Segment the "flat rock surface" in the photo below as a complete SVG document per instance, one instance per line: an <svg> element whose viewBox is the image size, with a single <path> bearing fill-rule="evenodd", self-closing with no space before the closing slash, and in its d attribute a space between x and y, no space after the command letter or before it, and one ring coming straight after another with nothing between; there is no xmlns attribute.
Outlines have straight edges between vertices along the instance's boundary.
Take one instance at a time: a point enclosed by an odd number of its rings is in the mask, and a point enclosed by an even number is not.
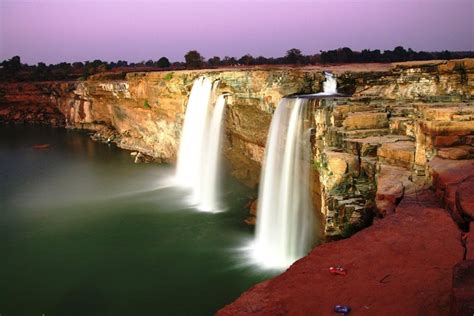
<svg viewBox="0 0 474 316"><path fill-rule="evenodd" d="M463 258L464 250L461 241L461 233L451 218L439 205L433 193L429 192L420 193L416 196L406 196L397 208L396 213L376 222L370 227L345 240L327 243L316 248L307 256L298 261L284 273L275 278L257 285L245 293L233 303L219 311L217 315L335 315L333 309L336 304L349 305L352 309L351 315L448 315L449 311L452 271L453 266ZM341 264L349 273L344 276L336 276L329 273L328 267Z"/></svg>
<svg viewBox="0 0 474 316"><path fill-rule="evenodd" d="M435 185L444 187L450 184L459 183L463 181L468 177L474 174L474 160L457 160L443 159L438 157L434 157L429 163L429 165L433 172L433 175L436 181Z"/></svg>

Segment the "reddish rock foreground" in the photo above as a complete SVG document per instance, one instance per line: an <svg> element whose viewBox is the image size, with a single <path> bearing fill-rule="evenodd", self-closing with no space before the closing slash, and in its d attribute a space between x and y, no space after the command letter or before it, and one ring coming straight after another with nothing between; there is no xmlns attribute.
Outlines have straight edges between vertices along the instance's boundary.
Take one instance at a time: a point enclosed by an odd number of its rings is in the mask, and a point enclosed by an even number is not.
<svg viewBox="0 0 474 316"><path fill-rule="evenodd" d="M333 309L336 304L349 305L352 309L351 315L449 315L453 266L464 258L464 248L461 241L461 231L430 190L405 197L396 209L396 213L376 221L374 225L345 240L324 244L316 248L307 256L297 262L281 275L258 285L243 294L238 300L219 311L219 315L335 315ZM342 276L329 274L328 268L335 265L341 265L348 269L348 275Z"/></svg>

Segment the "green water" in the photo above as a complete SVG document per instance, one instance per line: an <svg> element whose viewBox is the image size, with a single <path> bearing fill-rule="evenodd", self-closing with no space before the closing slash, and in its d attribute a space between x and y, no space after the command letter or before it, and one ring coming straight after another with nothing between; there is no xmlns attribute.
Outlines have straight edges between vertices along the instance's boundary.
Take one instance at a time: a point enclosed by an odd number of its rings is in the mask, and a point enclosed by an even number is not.
<svg viewBox="0 0 474 316"><path fill-rule="evenodd" d="M154 164L134 164L128 152L106 145L93 142L83 133L45 128L0 126L0 316L26 315L211 315L254 284L272 276L248 265L238 249L253 236L253 230L242 223L246 215L245 206L251 191L228 178L223 186L227 211L216 214L198 212L184 205L186 193L173 188L160 188L164 180L173 173L171 167ZM33 149L34 144L50 143L48 149Z"/></svg>

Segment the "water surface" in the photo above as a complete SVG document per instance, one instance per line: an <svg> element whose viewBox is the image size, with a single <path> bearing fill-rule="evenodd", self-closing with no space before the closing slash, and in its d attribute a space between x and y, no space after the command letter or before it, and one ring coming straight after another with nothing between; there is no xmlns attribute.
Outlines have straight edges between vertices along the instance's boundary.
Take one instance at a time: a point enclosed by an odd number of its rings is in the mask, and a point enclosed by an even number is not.
<svg viewBox="0 0 474 316"><path fill-rule="evenodd" d="M199 212L185 205L186 193L171 187L163 188L163 182L172 172L171 167L154 164L134 164L129 152L94 142L85 133L38 127L0 126L0 312L2 316L23 315L210 315L236 298L254 284L270 277L271 273L259 271L255 266L249 266L236 250L253 236L253 231L242 222L246 215L245 207L250 191L231 179L225 179L224 192L227 211L215 214ZM33 149L34 144L49 144L49 148Z"/></svg>

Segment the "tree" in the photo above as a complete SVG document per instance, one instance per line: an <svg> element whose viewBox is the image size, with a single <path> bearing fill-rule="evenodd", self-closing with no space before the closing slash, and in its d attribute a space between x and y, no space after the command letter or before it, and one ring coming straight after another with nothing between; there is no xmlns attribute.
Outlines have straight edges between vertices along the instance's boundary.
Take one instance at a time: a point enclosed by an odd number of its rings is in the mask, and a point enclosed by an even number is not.
<svg viewBox="0 0 474 316"><path fill-rule="evenodd" d="M81 62L74 62L72 65L73 68L76 69L82 69L84 66L85 65Z"/></svg>
<svg viewBox="0 0 474 316"><path fill-rule="evenodd" d="M288 50L286 54L285 59L286 63L291 64L301 63L303 56L300 49L293 48L289 50Z"/></svg>
<svg viewBox="0 0 474 316"><path fill-rule="evenodd" d="M123 60L119 60L118 62L117 60L117 66L120 67L126 67L128 66L128 62Z"/></svg>
<svg viewBox="0 0 474 316"><path fill-rule="evenodd" d="M268 63L268 59L263 56L259 56L255 59L254 64L260 65L263 65Z"/></svg>
<svg viewBox="0 0 474 316"><path fill-rule="evenodd" d="M254 57L249 54L247 54L243 56L238 60L239 64L246 65L250 65L254 63Z"/></svg>
<svg viewBox="0 0 474 316"><path fill-rule="evenodd" d="M6 60L2 62L2 65L7 72L10 73L15 73L21 70L22 64L21 65L21 60L19 56L15 56L10 59L11 60L6 61Z"/></svg>
<svg viewBox="0 0 474 316"><path fill-rule="evenodd" d="M233 57L225 56L221 64L227 66L232 66L237 64L237 60Z"/></svg>
<svg viewBox="0 0 474 316"><path fill-rule="evenodd" d="M221 60L220 57L216 56L213 57L208 60L208 64L211 66L219 66L221 64Z"/></svg>
<svg viewBox="0 0 474 316"><path fill-rule="evenodd" d="M202 66L204 58L201 55L198 51L194 50L190 51L183 57L185 57L186 65L187 68L198 68Z"/></svg>
<svg viewBox="0 0 474 316"><path fill-rule="evenodd" d="M393 53L396 62L397 61L404 61L408 60L408 53L402 46L398 46L394 48Z"/></svg>
<svg viewBox="0 0 474 316"><path fill-rule="evenodd" d="M168 59L169 58L163 57L161 57L157 62L157 66L161 68L166 68L170 67L170 63Z"/></svg>

